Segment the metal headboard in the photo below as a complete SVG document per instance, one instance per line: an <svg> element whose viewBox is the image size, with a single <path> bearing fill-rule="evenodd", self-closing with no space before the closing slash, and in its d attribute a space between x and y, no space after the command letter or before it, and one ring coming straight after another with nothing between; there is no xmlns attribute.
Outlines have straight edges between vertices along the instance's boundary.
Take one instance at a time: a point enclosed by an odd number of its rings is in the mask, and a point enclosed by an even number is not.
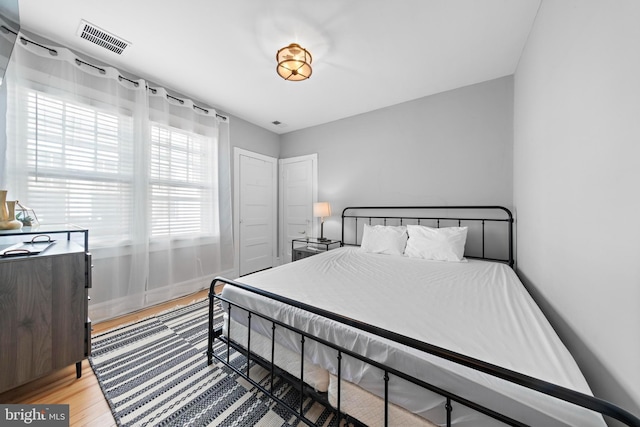
<svg viewBox="0 0 640 427"><path fill-rule="evenodd" d="M469 226L468 233L472 234L471 240L476 240L479 247L469 253L465 250L465 257L470 258L503 262L513 267L514 263L513 246L513 216L510 210L501 206L371 206L367 207L346 207L342 213L342 241L344 245L359 245L361 240L359 224L403 225L410 224L424 225L438 228L446 226ZM492 249L496 246L503 247L507 255L494 257L486 255L488 243ZM506 229L506 235L498 233L497 237L487 229L489 224L502 224Z"/></svg>

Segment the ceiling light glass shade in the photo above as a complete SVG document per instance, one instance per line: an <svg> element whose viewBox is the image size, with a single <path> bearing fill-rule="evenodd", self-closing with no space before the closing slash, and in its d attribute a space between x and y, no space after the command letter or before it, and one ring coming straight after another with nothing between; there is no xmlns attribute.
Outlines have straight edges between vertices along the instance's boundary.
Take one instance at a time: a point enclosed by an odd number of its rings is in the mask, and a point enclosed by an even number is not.
<svg viewBox="0 0 640 427"><path fill-rule="evenodd" d="M283 79L291 81L299 81L308 79L312 73L311 63L312 59L311 55L308 51L297 44L293 43L288 46L278 50L276 57L278 63L277 68L277 72Z"/></svg>

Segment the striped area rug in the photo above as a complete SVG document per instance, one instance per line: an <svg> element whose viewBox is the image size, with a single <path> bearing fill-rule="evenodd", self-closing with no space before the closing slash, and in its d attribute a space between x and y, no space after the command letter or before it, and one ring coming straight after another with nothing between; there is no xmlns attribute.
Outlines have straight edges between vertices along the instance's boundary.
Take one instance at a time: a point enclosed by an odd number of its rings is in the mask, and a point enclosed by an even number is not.
<svg viewBox="0 0 640 427"><path fill-rule="evenodd" d="M208 300L204 300L92 337L92 355L89 360L118 426L280 426L297 425L297 420L229 368L218 364L207 365L206 357L208 314ZM333 412L309 397L303 403L306 416L320 426L330 426L337 424ZM279 397L299 408L300 393L277 376L274 381L274 389ZM249 367L253 379L268 389L270 381L269 372L258 365ZM234 366L246 370L246 358L235 351L230 358ZM222 310L216 310L214 319L218 325L222 323ZM218 342L214 351L225 355L226 347Z"/></svg>

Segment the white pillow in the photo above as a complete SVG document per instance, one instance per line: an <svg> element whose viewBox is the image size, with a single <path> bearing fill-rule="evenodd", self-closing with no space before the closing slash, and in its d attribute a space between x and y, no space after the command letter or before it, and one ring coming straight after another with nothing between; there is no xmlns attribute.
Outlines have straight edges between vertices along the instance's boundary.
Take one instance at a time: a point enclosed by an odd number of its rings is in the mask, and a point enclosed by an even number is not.
<svg viewBox="0 0 640 427"><path fill-rule="evenodd" d="M463 261L464 250L467 234L467 227L456 227L434 228L416 225L408 225L407 229L409 237L404 254L409 257L420 258L443 261Z"/></svg>
<svg viewBox="0 0 640 427"><path fill-rule="evenodd" d="M371 226L365 223L363 232L363 236L361 244L361 250L365 252L395 255L402 255L408 239L406 226L389 226L377 225Z"/></svg>

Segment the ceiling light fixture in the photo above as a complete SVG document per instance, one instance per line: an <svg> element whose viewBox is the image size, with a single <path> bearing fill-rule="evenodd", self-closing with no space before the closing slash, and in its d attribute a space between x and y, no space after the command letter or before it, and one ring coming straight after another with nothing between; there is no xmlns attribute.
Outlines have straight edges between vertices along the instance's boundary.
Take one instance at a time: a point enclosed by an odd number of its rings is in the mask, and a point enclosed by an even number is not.
<svg viewBox="0 0 640 427"><path fill-rule="evenodd" d="M311 66L312 58L310 53L299 45L295 43L293 43L288 46L278 50L276 57L278 63L277 68L277 72L283 79L291 81L300 81L308 79L312 75L312 70Z"/></svg>

